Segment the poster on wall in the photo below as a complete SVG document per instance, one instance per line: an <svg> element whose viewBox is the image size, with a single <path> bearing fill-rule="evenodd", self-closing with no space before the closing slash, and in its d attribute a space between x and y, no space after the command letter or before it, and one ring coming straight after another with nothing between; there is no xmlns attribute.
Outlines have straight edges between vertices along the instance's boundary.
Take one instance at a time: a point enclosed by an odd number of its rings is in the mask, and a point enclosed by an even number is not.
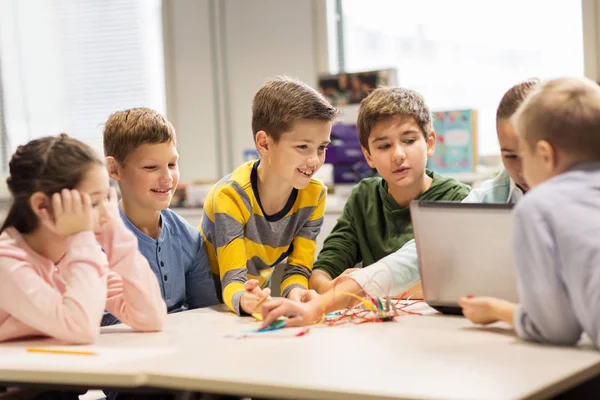
<svg viewBox="0 0 600 400"><path fill-rule="evenodd" d="M437 137L437 142L434 154L429 160L428 164L428 168L441 173L459 173L474 172L477 165L477 114L475 110L452 110L448 111L440 111L434 112L434 127Z"/></svg>
<svg viewBox="0 0 600 400"><path fill-rule="evenodd" d="M319 78L319 90L333 105L339 109L341 114L338 122L349 124L356 124L360 102L374 89L380 86L395 86L397 83L397 71L394 69L383 69L378 70L350 73L342 73L334 75L321 75Z"/></svg>
<svg viewBox="0 0 600 400"><path fill-rule="evenodd" d="M319 90L327 99L331 104L337 107L356 104L358 105L373 89L379 86L388 86L395 85L396 81L396 69L379 70L351 73L343 73L332 75L323 75L319 77Z"/></svg>

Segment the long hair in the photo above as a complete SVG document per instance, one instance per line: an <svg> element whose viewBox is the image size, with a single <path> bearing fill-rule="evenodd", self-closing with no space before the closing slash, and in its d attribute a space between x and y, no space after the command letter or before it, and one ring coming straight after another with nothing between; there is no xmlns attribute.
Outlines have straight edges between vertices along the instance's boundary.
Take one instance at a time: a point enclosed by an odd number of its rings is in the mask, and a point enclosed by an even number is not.
<svg viewBox="0 0 600 400"><path fill-rule="evenodd" d="M4 231L8 227L13 227L23 234L30 233L38 227L38 218L31 208L30 199L35 192L42 192L49 197L65 188L72 189L79 185L86 173L92 165L104 165L102 161L91 147L63 133L54 137L45 137L31 141L24 145L19 146L9 162L10 175L7 179L7 184L12 196L12 203L0 231Z"/></svg>

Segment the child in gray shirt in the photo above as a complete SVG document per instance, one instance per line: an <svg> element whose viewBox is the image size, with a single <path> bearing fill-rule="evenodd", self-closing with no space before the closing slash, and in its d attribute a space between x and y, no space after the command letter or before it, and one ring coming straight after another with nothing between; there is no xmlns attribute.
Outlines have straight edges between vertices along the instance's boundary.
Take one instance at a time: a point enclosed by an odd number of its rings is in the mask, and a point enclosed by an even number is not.
<svg viewBox="0 0 600 400"><path fill-rule="evenodd" d="M575 344L585 331L600 349L600 182L600 86L585 78L561 78L544 82L525 100L512 121L519 136L524 178L532 188L515 209L514 251L518 278L520 303L516 305L505 300L481 297L465 297L460 300L464 315L474 323L486 324L501 320L514 325L517 334L524 339L553 344Z"/></svg>

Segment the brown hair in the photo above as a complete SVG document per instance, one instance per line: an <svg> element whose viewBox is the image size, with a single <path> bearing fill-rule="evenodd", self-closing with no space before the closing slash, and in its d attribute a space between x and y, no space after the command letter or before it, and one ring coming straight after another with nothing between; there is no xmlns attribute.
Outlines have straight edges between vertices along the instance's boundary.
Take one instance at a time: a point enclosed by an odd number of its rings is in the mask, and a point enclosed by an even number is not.
<svg viewBox="0 0 600 400"><path fill-rule="evenodd" d="M360 143L365 149L369 150L368 141L371 131L375 124L385 119L392 117L409 117L414 119L421 129L426 140L433 129L433 119L431 111L425 103L424 97L415 91L403 88L399 88L379 87L371 92L368 97L362 100L360 105L357 123L358 134Z"/></svg>
<svg viewBox="0 0 600 400"><path fill-rule="evenodd" d="M176 136L174 127L167 119L157 112L151 109L142 107L140 108L133 108L116 112L110 115L105 125L103 139L105 156L112 156L120 164L124 164L127 159L136 148L143 144L176 143Z"/></svg>
<svg viewBox="0 0 600 400"><path fill-rule="evenodd" d="M332 122L338 117L338 111L318 92L303 82L287 77L277 77L268 81L258 90L253 99L252 106L252 129L254 137L260 130L264 131L277 142L283 133L289 131L296 120L315 120L327 122Z"/></svg>
<svg viewBox="0 0 600 400"><path fill-rule="evenodd" d="M496 119L508 119L514 115L518 108L524 101L528 94L530 94L540 82L540 78L530 78L511 87L503 96L498 106L496 114Z"/></svg>
<svg viewBox="0 0 600 400"><path fill-rule="evenodd" d="M530 147L534 147L538 141L543 140L581 160L600 160L600 87L594 82L586 78L560 78L542 82L535 91L528 96L516 113L513 118L517 133L527 141Z"/></svg>
<svg viewBox="0 0 600 400"><path fill-rule="evenodd" d="M0 231L4 231L8 227L14 227L20 232L24 234L34 231L38 225L38 220L30 205L30 196L37 192L41 192L49 196L64 189L72 189L79 185L93 164L103 166L103 161L91 147L63 133L58 136L45 137L31 141L24 145L19 146L9 162L10 175L6 181L12 196L12 203Z"/></svg>

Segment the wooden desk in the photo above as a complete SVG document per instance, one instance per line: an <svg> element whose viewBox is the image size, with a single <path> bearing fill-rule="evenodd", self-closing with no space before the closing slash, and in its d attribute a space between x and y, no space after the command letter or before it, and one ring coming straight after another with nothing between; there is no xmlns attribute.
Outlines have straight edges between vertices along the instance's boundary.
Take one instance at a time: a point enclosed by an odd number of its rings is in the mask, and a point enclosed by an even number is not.
<svg viewBox="0 0 600 400"><path fill-rule="evenodd" d="M150 388L169 390L214 392L281 398L310 399L414 399L419 398L442 399L490 399L547 398L600 374L600 354L589 345L578 348L556 348L523 343L501 325L485 329L475 327L463 318L437 315L400 317L396 323L385 323L312 328L310 333L301 337L267 337L232 339L224 336L255 325L251 319L241 319L230 313L204 309L170 315L165 332L149 334L130 333L127 327L105 327L97 345L91 347L100 354L87 368L79 356L63 356L50 366L37 364L22 349L33 344L18 342L0 345L0 382L76 385L97 387ZM16 366L4 360L6 352L21 349L22 363Z"/></svg>

